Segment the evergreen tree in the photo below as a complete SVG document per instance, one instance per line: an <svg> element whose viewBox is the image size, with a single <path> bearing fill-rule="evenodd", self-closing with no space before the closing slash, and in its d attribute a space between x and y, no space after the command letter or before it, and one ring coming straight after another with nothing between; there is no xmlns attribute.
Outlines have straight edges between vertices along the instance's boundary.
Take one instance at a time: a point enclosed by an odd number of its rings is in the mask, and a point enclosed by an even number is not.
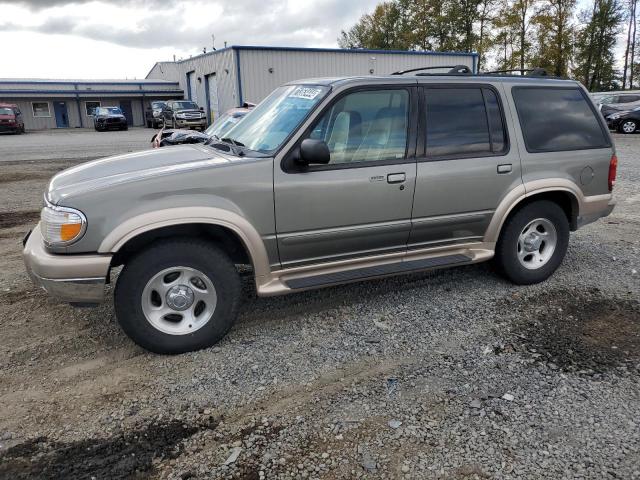
<svg viewBox="0 0 640 480"><path fill-rule="evenodd" d="M576 0L547 0L541 7L534 19L536 30L535 54L531 62L532 65L545 68L548 72L552 72L555 76L566 77L569 72L570 61L573 55L573 46L575 31L574 19Z"/></svg>
<svg viewBox="0 0 640 480"><path fill-rule="evenodd" d="M585 25L577 35L575 76L591 91L603 91L615 89L619 87L615 65L614 51L618 34L623 18L619 0L595 0L591 10L582 12L581 17Z"/></svg>

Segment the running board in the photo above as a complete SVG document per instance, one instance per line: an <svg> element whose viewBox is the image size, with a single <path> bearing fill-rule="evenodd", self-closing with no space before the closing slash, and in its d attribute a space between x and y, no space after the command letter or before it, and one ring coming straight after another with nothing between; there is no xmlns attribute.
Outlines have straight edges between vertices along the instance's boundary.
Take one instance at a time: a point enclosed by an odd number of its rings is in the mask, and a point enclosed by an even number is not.
<svg viewBox="0 0 640 480"><path fill-rule="evenodd" d="M338 284L365 279L434 268L465 263L473 261L473 257L461 254L455 254L401 262L391 263L381 265L348 270L300 278L295 278L284 281L284 284L291 289L305 289L334 284Z"/></svg>

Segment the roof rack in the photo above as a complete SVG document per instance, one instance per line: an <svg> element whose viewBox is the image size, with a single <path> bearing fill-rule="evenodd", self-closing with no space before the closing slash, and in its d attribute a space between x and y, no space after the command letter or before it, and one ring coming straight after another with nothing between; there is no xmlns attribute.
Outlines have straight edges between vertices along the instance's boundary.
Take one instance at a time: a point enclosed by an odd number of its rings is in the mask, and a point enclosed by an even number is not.
<svg viewBox="0 0 640 480"><path fill-rule="evenodd" d="M463 65L456 65L454 66L433 66L416 68L398 71L392 73L391 75L403 75L407 73L419 72L427 70L442 69L449 69L447 74L472 74L472 71L470 67ZM415 75L431 75L428 73L419 73Z"/></svg>
<svg viewBox="0 0 640 480"><path fill-rule="evenodd" d="M562 78L550 75L546 69L540 67L517 69L511 69L497 70L474 73L470 67L463 65L458 65L454 66L433 66L416 68L398 71L395 72L390 75L403 75L408 73L419 72L414 74L417 76L445 76L450 75L454 76L461 75L473 75L478 76L487 75L496 76L513 77L515 72L519 72L521 76L535 77ZM445 72L430 73L425 71L437 69L449 69Z"/></svg>
<svg viewBox="0 0 640 480"><path fill-rule="evenodd" d="M526 76L549 76L548 72L544 68L538 67L528 69L512 69L498 70L483 72L480 74L487 74L485 75L496 74L502 74L516 72L520 72L523 77L526 71Z"/></svg>

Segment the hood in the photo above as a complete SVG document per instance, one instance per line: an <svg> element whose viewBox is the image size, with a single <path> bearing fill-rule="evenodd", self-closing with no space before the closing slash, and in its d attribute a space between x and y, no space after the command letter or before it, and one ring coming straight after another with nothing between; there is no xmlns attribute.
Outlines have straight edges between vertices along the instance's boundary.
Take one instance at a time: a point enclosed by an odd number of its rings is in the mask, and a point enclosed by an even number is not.
<svg viewBox="0 0 640 480"><path fill-rule="evenodd" d="M186 170L230 163L235 157L222 155L214 150L200 145L181 145L176 147L149 150L110 157L85 163L63 171L53 177L48 187L47 196L51 203L58 204L67 197L80 194L84 192L107 188L119 184L139 181L147 178L165 175L172 175Z"/></svg>
<svg viewBox="0 0 640 480"><path fill-rule="evenodd" d="M124 118L126 117L122 114L117 114L113 113L115 114L104 114L98 115L98 118Z"/></svg>
<svg viewBox="0 0 640 480"><path fill-rule="evenodd" d="M9 114L0 114L0 119L7 120L13 120L16 118L15 115Z"/></svg>
<svg viewBox="0 0 640 480"><path fill-rule="evenodd" d="M186 108L184 109L176 109L175 112L178 113L203 113L202 111L198 109Z"/></svg>

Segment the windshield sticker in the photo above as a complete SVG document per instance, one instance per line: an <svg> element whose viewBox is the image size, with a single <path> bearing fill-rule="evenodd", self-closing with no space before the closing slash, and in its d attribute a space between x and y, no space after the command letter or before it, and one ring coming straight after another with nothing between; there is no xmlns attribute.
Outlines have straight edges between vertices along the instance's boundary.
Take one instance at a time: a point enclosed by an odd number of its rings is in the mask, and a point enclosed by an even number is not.
<svg viewBox="0 0 640 480"><path fill-rule="evenodd" d="M322 89L310 87L299 87L288 96L291 98L300 98L308 100L312 100L316 98L320 93Z"/></svg>

